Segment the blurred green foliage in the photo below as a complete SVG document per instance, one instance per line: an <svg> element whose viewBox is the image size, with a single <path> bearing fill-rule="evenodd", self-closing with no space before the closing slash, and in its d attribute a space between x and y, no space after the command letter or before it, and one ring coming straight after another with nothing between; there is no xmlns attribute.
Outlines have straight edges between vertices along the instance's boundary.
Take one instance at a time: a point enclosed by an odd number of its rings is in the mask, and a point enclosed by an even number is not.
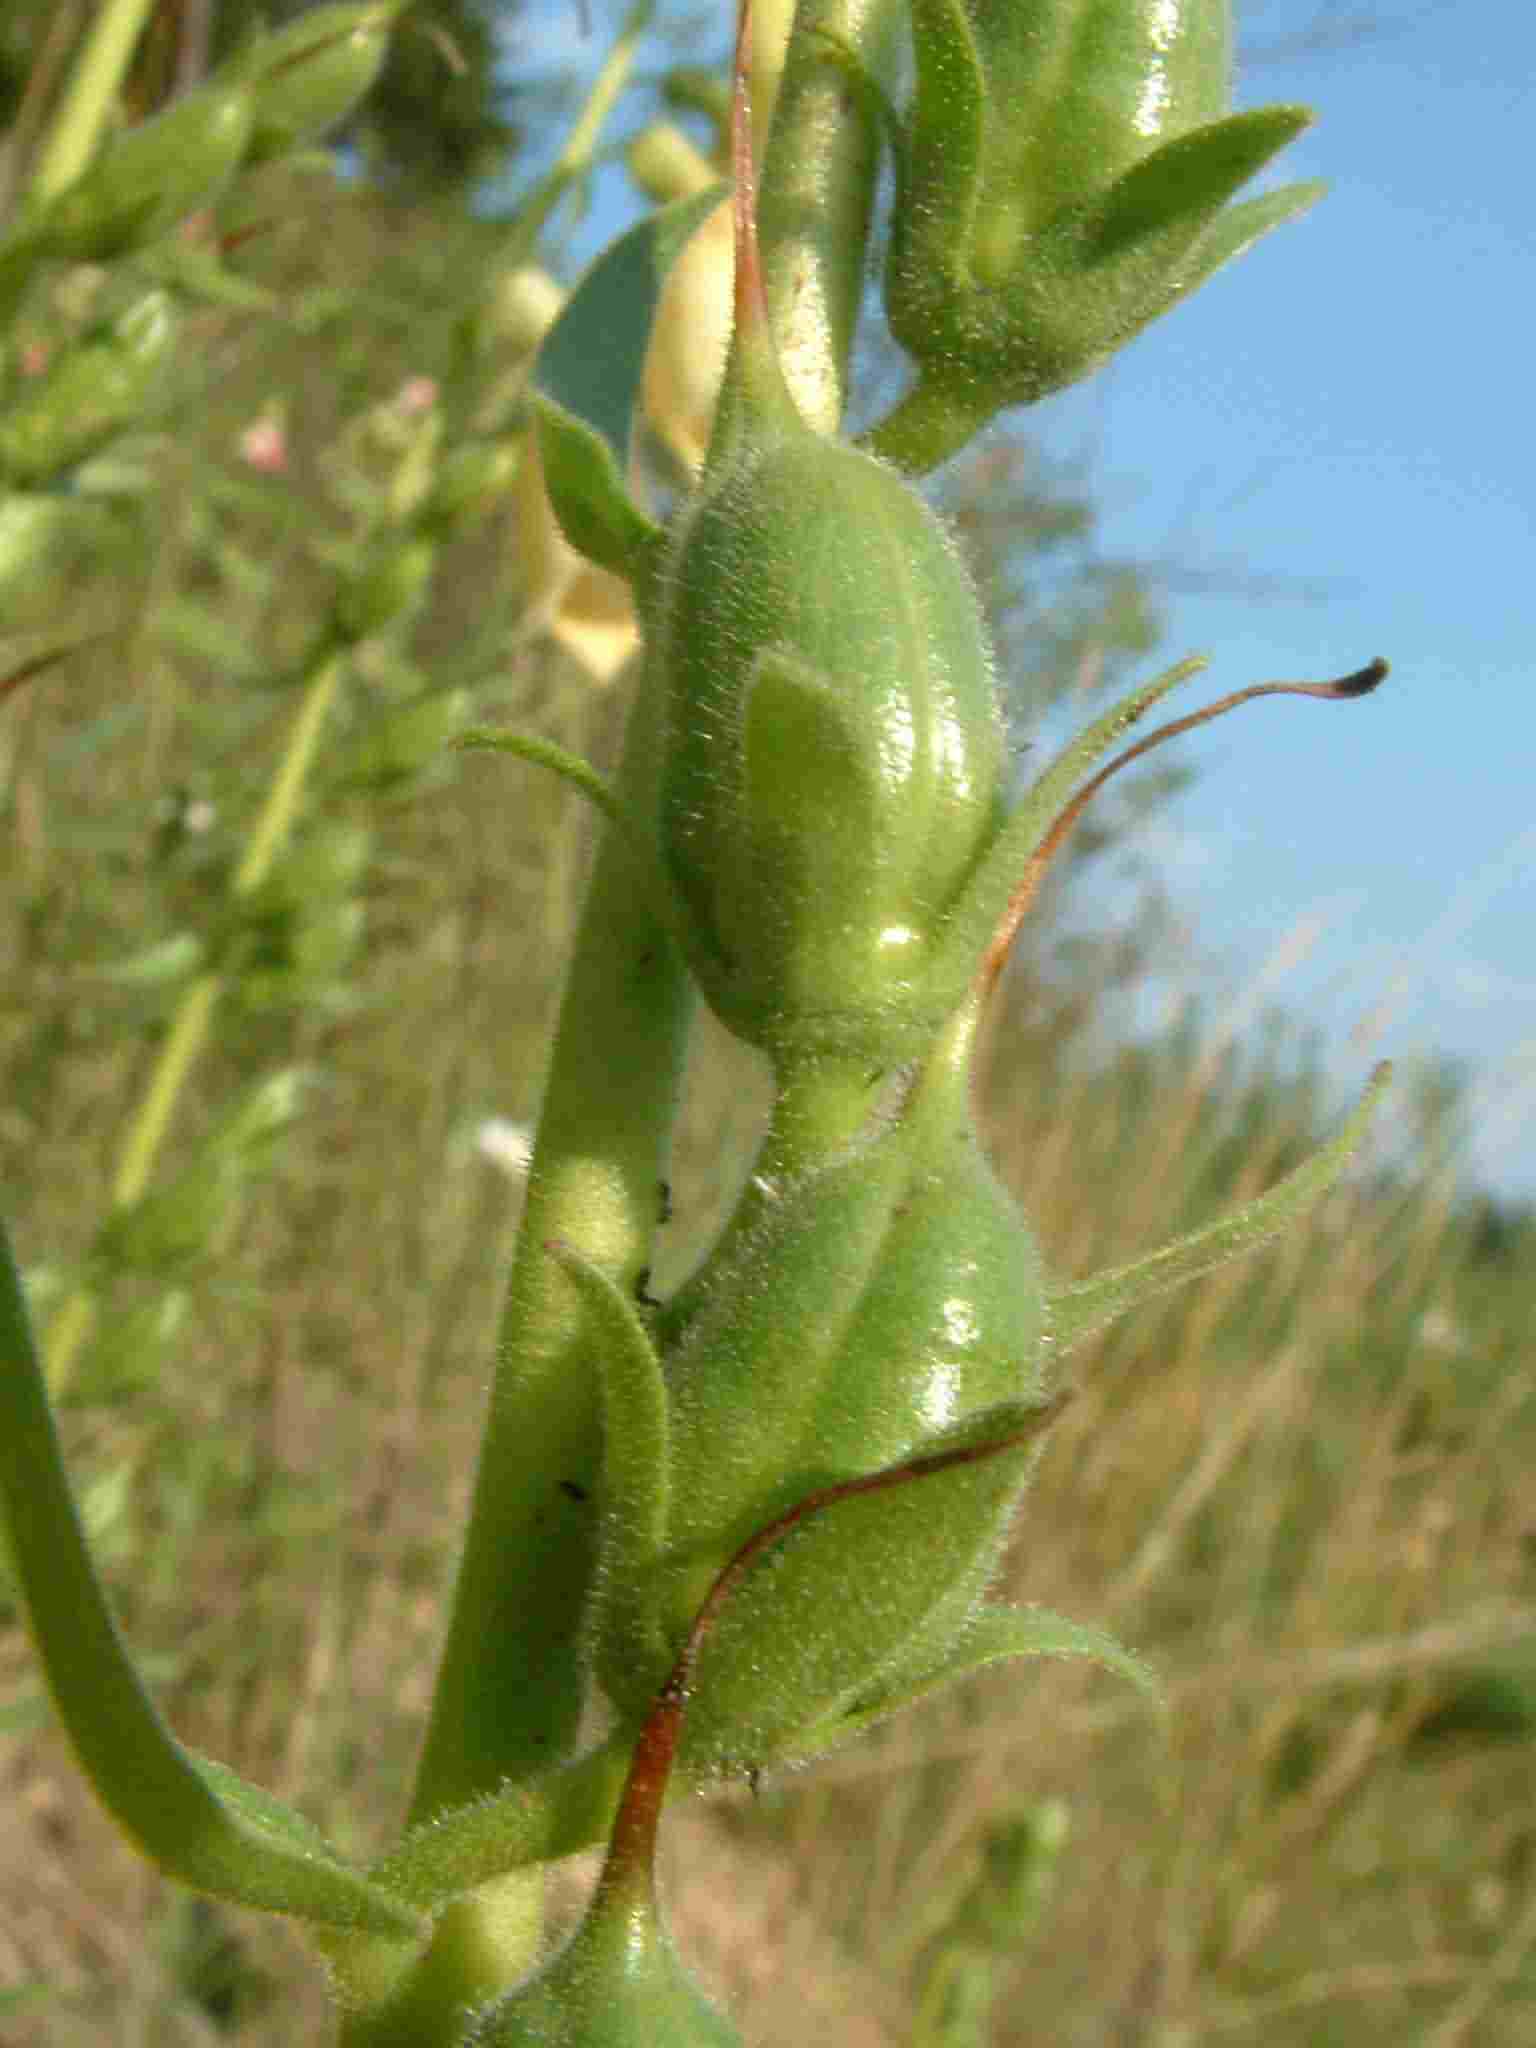
<svg viewBox="0 0 1536 2048"><path fill-rule="evenodd" d="M497 42L522 13L522 0L419 0L393 42L383 72L364 106L344 131L381 183L418 196L460 194L505 168L521 144L521 125L508 114L507 80L498 70ZM215 66L238 51L259 27L278 28L310 11L316 0L172 0L155 8L126 83L123 105L133 118L142 118L201 80ZM45 0L14 0L0 19L0 129L11 127L31 80L50 51L50 37L85 19L86 10Z"/></svg>
<svg viewBox="0 0 1536 2048"><path fill-rule="evenodd" d="M487 93L434 129L431 38L400 36L415 81L363 151L377 184L274 164L225 202L226 271L253 296L192 310L154 414L94 459L88 536L50 556L0 619L0 675L59 639L101 635L0 707L0 1175L43 1323L81 1274L96 1274L105 1309L73 1382L66 1429L93 1537L176 1724L365 1850L380 1840L379 1788L404 1770L426 1701L517 1191L485 1133L491 1119L530 1120L590 821L553 777L440 749L461 716L511 722L605 758L618 702L531 628L512 512L501 494L442 536L418 607L354 651L292 850L234 914L227 889L339 587L369 556L368 510L400 455L401 393L430 378L449 450L516 431L516 368L495 323L507 230L452 199L502 145ZM986 1683L823 1771L689 1821L678 1849L678 1913L764 2033L837 2008L881 2013L882 2040L941 2044L1257 2039L1286 2048L1419 2041L1519 2048L1536 2002L1529 1752L1536 1725L1531 1323L1536 1213L1462 1184L1454 1150L1464 1081L1430 1070L1387 1161L1272 1255L1147 1315L1099 1346L1042 1476L1030 1527L1053 1537L1010 1567L1017 1596L1114 1622L1167 1676L1175 1712L1165 1735L1072 1670ZM1064 1274L1128 1253L1284 1172L1328 1124L1322 1057L1283 1015L1238 1052L1195 1001L1163 1032L1135 1028L1127 995L1164 957L1168 911L1154 888L1125 936L1100 942L1053 922L1065 882L1029 933L996 1024L984 1091L988 1128ZM132 1864L64 1771L16 1629L0 1629L0 1724L12 1824L0 1855L0 2013L19 2048L127 2041L287 2043L315 2030L324 2000L275 1929L171 1896ZM1155 590L1094 553L1091 493L1062 490L1034 449L1004 440L948 500L992 599L1025 741L1060 694L1143 657L1157 639ZM763 1079L750 1058L701 1026L675 1180L674 1265L706 1239L750 1153ZM153 1193L107 1226L113 1150L188 983L214 961L231 986ZM100 277L66 269L25 303L22 348L57 349L99 317ZM54 9L20 4L0 24L0 115L10 111ZM220 1236L177 1237L187 1187L229 1194ZM1067 1839L1040 1833L1063 1784L1077 1788ZM783 1902L775 1918L721 1910L743 1888ZM163 98L164 71L134 82L145 111ZM155 1926L148 1959L121 1931Z"/></svg>

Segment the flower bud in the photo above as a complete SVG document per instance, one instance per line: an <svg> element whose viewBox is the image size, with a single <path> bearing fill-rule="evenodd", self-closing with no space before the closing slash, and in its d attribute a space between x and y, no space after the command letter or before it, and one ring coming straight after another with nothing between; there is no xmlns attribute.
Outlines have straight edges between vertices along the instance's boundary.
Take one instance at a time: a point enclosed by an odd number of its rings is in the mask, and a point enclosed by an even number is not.
<svg viewBox="0 0 1536 2048"><path fill-rule="evenodd" d="M1226 203L1310 118L1296 107L1229 115L1229 0L1039 0L1022 10L1009 0L915 0L916 89L898 156L900 184L885 284L890 327L935 390L950 390L979 417L1075 382L1262 232L1312 202L1316 187L1291 187L1227 211Z"/></svg>
<svg viewBox="0 0 1536 2048"><path fill-rule="evenodd" d="M691 964L712 1007L738 1036L770 1049L827 1045L889 1061L920 1045L965 992L925 982L933 935L1001 822L1004 748L985 628L973 588L940 522L890 467L800 426L747 448L711 477L681 520L664 566L653 621L653 655L665 679L668 721L659 834Z"/></svg>
<svg viewBox="0 0 1536 2048"><path fill-rule="evenodd" d="M313 7L263 43L251 65L255 116L247 160L254 164L290 152L318 139L347 116L375 82L387 52L391 25L400 8L400 0L336 0L336 4Z"/></svg>
<svg viewBox="0 0 1536 2048"><path fill-rule="evenodd" d="M104 149L87 171L52 203L40 223L41 244L49 256L76 261L105 262L165 235L183 219L214 199L242 160L252 132L252 97L242 76L217 80L175 102L165 112L126 131Z"/></svg>

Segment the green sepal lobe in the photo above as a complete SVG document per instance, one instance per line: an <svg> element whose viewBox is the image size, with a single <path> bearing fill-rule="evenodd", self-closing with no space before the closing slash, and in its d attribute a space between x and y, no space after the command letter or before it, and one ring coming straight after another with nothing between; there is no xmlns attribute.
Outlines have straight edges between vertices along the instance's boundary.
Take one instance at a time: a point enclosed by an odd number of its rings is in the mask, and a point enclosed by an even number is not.
<svg viewBox="0 0 1536 2048"><path fill-rule="evenodd" d="M1213 1222L1135 1261L1110 1269L1050 1294L1048 1305L1056 1353L1063 1357L1140 1303L1264 1245L1297 1218L1339 1180L1363 1138L1391 1076L1390 1064L1383 1062L1375 1070L1365 1094L1336 1137L1269 1191Z"/></svg>

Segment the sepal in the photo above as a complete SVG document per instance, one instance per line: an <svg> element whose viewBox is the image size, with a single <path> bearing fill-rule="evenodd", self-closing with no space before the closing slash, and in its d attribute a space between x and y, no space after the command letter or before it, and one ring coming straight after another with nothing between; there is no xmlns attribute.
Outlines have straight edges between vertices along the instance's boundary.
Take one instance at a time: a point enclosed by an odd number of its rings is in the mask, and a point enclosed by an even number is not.
<svg viewBox="0 0 1536 2048"><path fill-rule="evenodd" d="M603 1388L603 1444L599 1508L602 1519L592 1625L611 1653L655 1674L651 1683L659 1685L670 1661L652 1602L653 1581L664 1551L669 1516L671 1451L668 1393L659 1357L634 1304L597 1264L566 1243L553 1239L544 1246L577 1287L590 1322Z"/></svg>
<svg viewBox="0 0 1536 2048"><path fill-rule="evenodd" d="M1392 1073L1389 1062L1376 1067L1364 1095L1338 1135L1269 1191L1215 1221L1138 1260L1105 1271L1050 1294L1047 1307L1055 1351L1060 1357L1094 1337L1134 1306L1264 1245L1301 1215L1339 1180L1364 1137Z"/></svg>
<svg viewBox="0 0 1536 2048"><path fill-rule="evenodd" d="M1021 11L998 0L914 0L916 83L896 142L897 198L885 277L885 306L892 331L919 369L917 387L870 439L909 470L929 468L1005 406L1038 399L1081 378L1263 230L1298 210L1297 203L1254 216L1202 256L1229 197L1307 123L1306 111L1285 106L1230 115L1230 8L1220 0L1196 7L1151 7L1146 0L1042 0Z"/></svg>
<svg viewBox="0 0 1536 2048"><path fill-rule="evenodd" d="M865 1732L875 1724L999 1662L1027 1657L1083 1658L1129 1681L1153 1705L1161 1707L1165 1695L1154 1668L1105 1629L1065 1617L1037 1605L1017 1606L989 1602L982 1604L969 1620L960 1641L939 1660L923 1668L909 1669L900 1681L859 1702L837 1720L812 1733L816 1750L828 1749Z"/></svg>

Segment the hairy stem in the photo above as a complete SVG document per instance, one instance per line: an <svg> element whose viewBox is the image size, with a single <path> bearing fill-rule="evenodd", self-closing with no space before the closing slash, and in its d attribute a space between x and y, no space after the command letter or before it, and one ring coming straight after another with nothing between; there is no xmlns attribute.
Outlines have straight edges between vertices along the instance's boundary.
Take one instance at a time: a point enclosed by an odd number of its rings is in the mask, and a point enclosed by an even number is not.
<svg viewBox="0 0 1536 2048"><path fill-rule="evenodd" d="M599 849L568 974L503 1319L495 1381L448 1639L411 1812L415 1821L551 1767L571 1748L586 1701L582 1635L597 1553L595 1507L601 1448L601 1391L593 1316L546 1245L559 1240L631 1292L649 1260L690 1002L686 973L657 911L650 875L621 832L608 830ZM634 711L616 793L626 813L649 815L657 724L644 688Z"/></svg>

